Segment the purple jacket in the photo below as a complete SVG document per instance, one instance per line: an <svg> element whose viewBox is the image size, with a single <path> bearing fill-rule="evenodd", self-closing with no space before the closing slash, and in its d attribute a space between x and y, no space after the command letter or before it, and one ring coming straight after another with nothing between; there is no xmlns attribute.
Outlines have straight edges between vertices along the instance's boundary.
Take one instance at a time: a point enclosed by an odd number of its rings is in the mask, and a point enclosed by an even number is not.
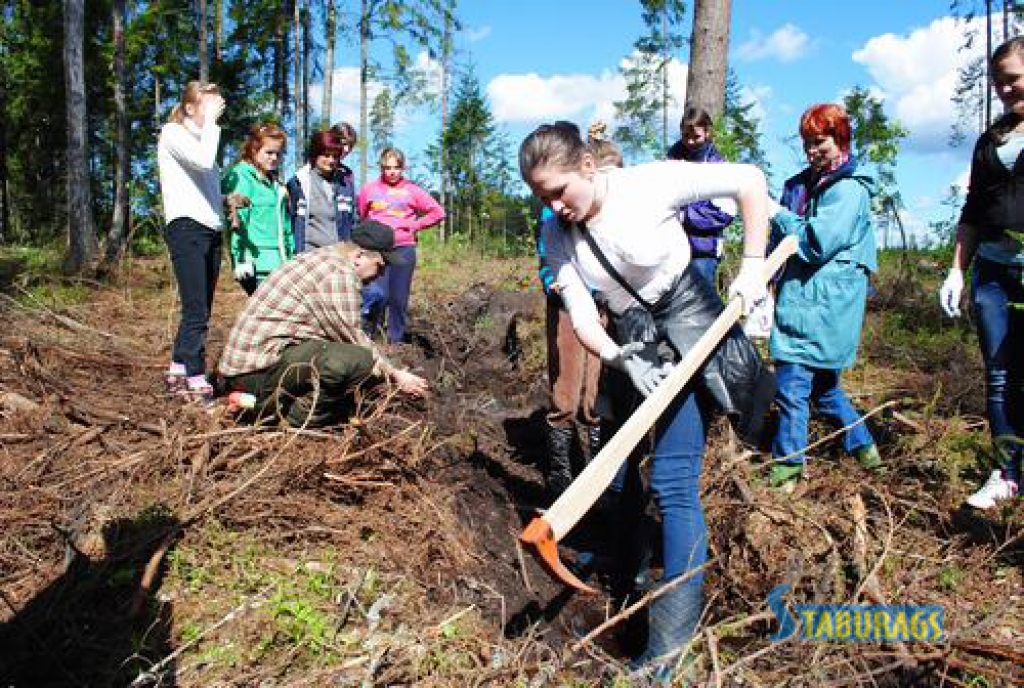
<svg viewBox="0 0 1024 688"><path fill-rule="evenodd" d="M721 210L710 200L703 200L688 204L681 211L681 219L695 257L718 257L718 244L726 227L732 222L734 216ZM725 161L712 143L708 143L692 153L684 149L681 139L669 149L667 155L669 159L700 163L719 163Z"/></svg>

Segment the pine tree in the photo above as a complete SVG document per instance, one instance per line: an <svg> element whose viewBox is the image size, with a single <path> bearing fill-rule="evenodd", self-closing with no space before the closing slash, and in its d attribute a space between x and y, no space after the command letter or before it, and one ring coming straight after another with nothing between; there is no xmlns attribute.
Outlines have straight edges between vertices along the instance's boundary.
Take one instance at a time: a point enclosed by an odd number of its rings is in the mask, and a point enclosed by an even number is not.
<svg viewBox="0 0 1024 688"><path fill-rule="evenodd" d="M634 52L630 62L620 70L626 82L626 99L614 103L616 117L621 123L614 136L622 145L625 152L634 155L649 155L658 156L667 149L671 126L667 119L667 112L673 101L668 88L668 68L673 56L679 52L682 42L679 32L685 9L681 0L641 0L642 15L649 32L634 42Z"/></svg>

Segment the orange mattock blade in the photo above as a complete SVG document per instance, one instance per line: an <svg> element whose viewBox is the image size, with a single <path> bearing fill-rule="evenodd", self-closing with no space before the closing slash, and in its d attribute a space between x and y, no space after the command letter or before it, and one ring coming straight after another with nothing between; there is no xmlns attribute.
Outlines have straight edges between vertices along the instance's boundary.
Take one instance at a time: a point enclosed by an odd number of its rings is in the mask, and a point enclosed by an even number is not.
<svg viewBox="0 0 1024 688"><path fill-rule="evenodd" d="M526 527L520 537L522 541L532 546L531 550L550 574L557 578L567 585L585 593L597 594L596 590L584 583L560 561L557 545L550 526L542 516L537 516Z"/></svg>

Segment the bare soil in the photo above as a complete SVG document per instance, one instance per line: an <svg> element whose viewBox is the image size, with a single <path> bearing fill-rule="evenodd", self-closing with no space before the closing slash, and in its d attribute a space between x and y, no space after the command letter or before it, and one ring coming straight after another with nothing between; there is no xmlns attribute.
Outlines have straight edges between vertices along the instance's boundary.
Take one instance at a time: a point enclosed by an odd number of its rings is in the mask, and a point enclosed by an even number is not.
<svg viewBox="0 0 1024 688"><path fill-rule="evenodd" d="M544 503L540 466L544 460L543 300L529 280L530 262L501 261L446 271L425 266L417 277L411 342L390 353L431 380L434 394L424 402L405 401L380 388L366 396L353 422L320 432L238 422L221 403L213 411L164 395L161 378L176 317L176 299L164 260L138 260L117 287L90 285L81 305L55 305L26 297L27 278L8 270L0 302L0 682L4 686L127 685L641 685L627 676L617 625L586 643L578 641L615 612L607 598L573 595L552 581L517 543L518 533ZM926 320L923 298L881 286L865 332L864 363L847 375L847 386L871 419L889 470L884 478L866 474L831 441L816 448L809 478L789 497L764 486L765 457L731 443L724 425L717 425L706 462L704 495L711 540L706 632L693 647L693 676L712 685L1015 685L1024 679L1020 506L980 515L960 505L985 472L976 464L986 451L978 364L965 329L960 350L927 358L884 336L895 308ZM777 624L764 602L767 593L784 582L793 586L792 601L943 605L947 642L930 644L771 643ZM221 284L208 348L213 362L245 295L225 278Z"/></svg>

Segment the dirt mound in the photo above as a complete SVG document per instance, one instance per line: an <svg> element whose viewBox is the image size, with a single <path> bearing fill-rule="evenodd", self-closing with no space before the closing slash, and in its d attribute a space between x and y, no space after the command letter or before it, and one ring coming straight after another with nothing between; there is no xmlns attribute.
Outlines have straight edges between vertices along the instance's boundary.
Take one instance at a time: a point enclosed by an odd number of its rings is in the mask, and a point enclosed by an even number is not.
<svg viewBox="0 0 1024 688"><path fill-rule="evenodd" d="M516 535L544 501L537 466L543 458L543 302L538 293L477 283L438 289L427 278L415 304L412 342L391 353L432 380L434 395L425 402L402 401L379 389L364 398L354 422L324 432L238 424L221 407L213 413L163 395L159 379L176 307L162 265L137 271L134 283L95 291L83 306L58 308L0 300L5 332L0 335L0 517L5 525L0 545L0 681L12 685L560 685L593 685L623 672L616 624L582 645L578 641L616 612L604 598L586 599L562 591L517 545ZM1019 665L1021 540L1018 515L990 521L956 509L965 489L949 472L943 453L971 429L921 412L927 400L915 395L899 418L888 405L873 416L893 480L877 480L838 455L833 442L816 449L809 479L790 499L765 489L758 458L730 443L724 427L717 428L706 462L704 492L711 539L707 631L693 648L699 675L722 685L816 685L853 680L886 685L928 684L986 675L989 685L1012 681ZM943 604L947 643L922 646L767 641L776 624L764 597L783 582L792 586L792 601ZM216 352L244 296L227 283L219 294L210 347ZM851 381L866 408L893 401L892 387L876 394L864 375ZM987 604L997 590L1006 604Z"/></svg>

